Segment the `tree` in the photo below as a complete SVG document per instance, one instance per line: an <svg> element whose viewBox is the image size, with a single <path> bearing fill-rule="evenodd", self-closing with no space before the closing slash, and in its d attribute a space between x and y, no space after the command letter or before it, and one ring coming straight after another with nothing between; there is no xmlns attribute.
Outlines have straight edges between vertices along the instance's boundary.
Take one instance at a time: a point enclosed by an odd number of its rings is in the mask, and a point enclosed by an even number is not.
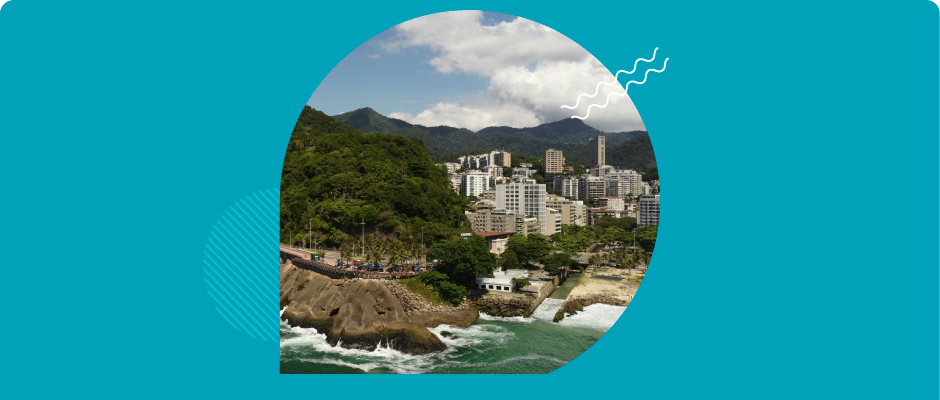
<svg viewBox="0 0 940 400"><path fill-rule="evenodd" d="M595 268L596 269L601 264L602 260L601 255L599 254L594 254L589 257L588 261L589 265Z"/></svg>
<svg viewBox="0 0 940 400"><path fill-rule="evenodd" d="M518 257L512 250L507 250L502 253L500 257L499 262L503 269L503 270L514 269L518 269L522 267L522 265L519 261Z"/></svg>
<svg viewBox="0 0 940 400"><path fill-rule="evenodd" d="M524 278L513 278L512 281L517 289L521 289L523 288L531 285L531 282Z"/></svg>
<svg viewBox="0 0 940 400"><path fill-rule="evenodd" d="M496 267L496 257L489 250L483 237L478 235L474 235L465 239L454 239L435 243L428 251L428 258L441 260L437 270L448 276L452 282L469 287L477 276L484 276L492 274Z"/></svg>
<svg viewBox="0 0 940 400"><path fill-rule="evenodd" d="M526 264L530 261L530 257L528 255L527 241L525 235L521 234L514 234L507 239L506 250L507 251L511 252L517 256L517 261L522 264Z"/></svg>
<svg viewBox="0 0 940 400"><path fill-rule="evenodd" d="M652 253L654 249L658 228L657 226L648 226L646 227L642 227L636 228L636 243L638 247L640 247L646 251Z"/></svg>
<svg viewBox="0 0 940 400"><path fill-rule="evenodd" d="M560 270L569 268L573 262L573 261L569 255L564 253L556 253L546 257L544 262L544 266L543 270L552 274L557 274Z"/></svg>
<svg viewBox="0 0 940 400"><path fill-rule="evenodd" d="M430 271L419 276L420 280L427 285L433 287L441 299L454 304L460 303L467 293L467 289L450 281L450 277L438 271Z"/></svg>
<svg viewBox="0 0 940 400"><path fill-rule="evenodd" d="M552 247L547 238L543 235L535 233L531 233L526 239L526 250L527 255L531 261L540 260L549 254L552 249Z"/></svg>

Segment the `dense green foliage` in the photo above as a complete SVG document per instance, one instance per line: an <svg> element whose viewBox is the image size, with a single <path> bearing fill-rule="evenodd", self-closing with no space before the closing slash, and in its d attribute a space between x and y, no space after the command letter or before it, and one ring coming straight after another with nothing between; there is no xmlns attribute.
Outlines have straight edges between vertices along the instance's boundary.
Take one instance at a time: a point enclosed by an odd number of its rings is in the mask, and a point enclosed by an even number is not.
<svg viewBox="0 0 940 400"><path fill-rule="evenodd" d="M570 255L583 251L592 244L597 237L597 232L594 228L589 226L567 225L562 225L560 233L556 233L551 236L551 241L556 249Z"/></svg>
<svg viewBox="0 0 940 400"><path fill-rule="evenodd" d="M439 298L444 301L454 304L459 304L467 293L467 289L450 281L450 277L438 271L432 271L421 274L419 278L422 282L431 287L437 292Z"/></svg>
<svg viewBox="0 0 940 400"><path fill-rule="evenodd" d="M647 227L640 227L636 229L636 242L637 246L643 249L648 252L652 253L654 249L655 245L656 238L658 230L658 226L649 226Z"/></svg>
<svg viewBox="0 0 940 400"><path fill-rule="evenodd" d="M528 264L540 261L545 256L552 250L552 245L548 241L546 237L540 234L532 233L527 236L520 234L511 235L507 241L506 250L514 253L518 258L519 264Z"/></svg>
<svg viewBox="0 0 940 400"><path fill-rule="evenodd" d="M500 255L499 259L499 263L503 270L513 269L517 269L522 267L517 255L512 250L506 250Z"/></svg>
<svg viewBox="0 0 940 400"><path fill-rule="evenodd" d="M604 244L609 245L619 241L620 242L625 242L627 238L626 234L627 232L620 228L615 226L612 226L607 228L605 233L601 237L600 239Z"/></svg>
<svg viewBox="0 0 940 400"><path fill-rule="evenodd" d="M577 165L588 164L589 152L587 138L599 135L604 135L609 150L633 139L646 137L646 132L640 131L605 133L586 125L580 120L570 118L529 128L490 127L474 132L467 129L444 126L430 127L410 124L404 121L383 116L368 107L334 116L336 120L350 125L362 132L394 134L416 138L423 141L430 155L439 162L456 160L455 154L480 154L500 149L513 153L512 165L517 165L516 157L525 156L540 160L548 148L563 150L568 165ZM641 160L654 159L651 147L637 146ZM623 166L607 161L611 165L627 168L634 168L632 163ZM647 149L650 154L642 154Z"/></svg>
<svg viewBox="0 0 940 400"><path fill-rule="evenodd" d="M642 136L632 140L626 141L618 146L608 149L606 156L607 164L623 168L638 170L649 170L656 167L656 163L652 145L649 136ZM644 180L651 180L651 177L644 177ZM658 180L658 170L656 173Z"/></svg>
<svg viewBox="0 0 940 400"><path fill-rule="evenodd" d="M490 252L483 237L478 235L474 235L465 239L460 238L456 239L441 241L433 244L428 251L428 258L439 260L441 264L435 269L446 275L451 282L467 287L473 284L476 276L484 276L492 274L496 267L496 256Z"/></svg>
<svg viewBox="0 0 940 400"><path fill-rule="evenodd" d="M565 269L571 266L574 262L569 254L561 253L555 253L545 258L544 262L544 266L543 270L553 274L557 274L560 270Z"/></svg>
<svg viewBox="0 0 940 400"><path fill-rule="evenodd" d="M376 229L394 239L420 243L422 229L427 242L454 237L458 229L470 225L464 214L468 201L454 192L442 169L434 165L422 143L418 140L402 136L363 133L307 106L300 115L288 145L283 166L281 184L280 229L282 242L299 242L310 228L320 243L336 246L349 241L359 245L360 222L365 221L367 231ZM289 238L292 231L296 237Z"/></svg>
<svg viewBox="0 0 940 400"><path fill-rule="evenodd" d="M599 234L603 235L608 227L616 227L624 231L631 232L636 226L636 219L632 217L615 218L611 216L602 216L594 219L594 226L597 230Z"/></svg>

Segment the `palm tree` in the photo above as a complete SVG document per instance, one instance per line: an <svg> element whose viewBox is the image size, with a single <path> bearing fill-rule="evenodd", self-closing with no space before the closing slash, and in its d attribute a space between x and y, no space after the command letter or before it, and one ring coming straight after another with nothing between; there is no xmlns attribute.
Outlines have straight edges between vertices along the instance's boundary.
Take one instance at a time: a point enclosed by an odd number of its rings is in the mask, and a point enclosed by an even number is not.
<svg viewBox="0 0 940 400"><path fill-rule="evenodd" d="M601 255L599 254L594 254L589 257L588 261L589 265L593 267L596 271L596 269L600 264L602 260Z"/></svg>

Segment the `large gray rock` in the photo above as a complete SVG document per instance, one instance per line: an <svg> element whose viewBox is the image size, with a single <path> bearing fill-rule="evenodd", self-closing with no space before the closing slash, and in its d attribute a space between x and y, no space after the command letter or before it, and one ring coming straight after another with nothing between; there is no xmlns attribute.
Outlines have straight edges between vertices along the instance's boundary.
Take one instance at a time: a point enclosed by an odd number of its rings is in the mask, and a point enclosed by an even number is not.
<svg viewBox="0 0 940 400"><path fill-rule="evenodd" d="M340 344L344 347L373 350L379 346L388 347L410 354L422 354L444 350L447 346L426 327L444 323L465 326L476 319L476 311L470 307L429 309L418 297L393 281L385 281L362 279L333 279L313 271L301 269L289 262L281 265L281 308L285 310L282 316L292 326L311 327L324 334L331 345Z"/></svg>

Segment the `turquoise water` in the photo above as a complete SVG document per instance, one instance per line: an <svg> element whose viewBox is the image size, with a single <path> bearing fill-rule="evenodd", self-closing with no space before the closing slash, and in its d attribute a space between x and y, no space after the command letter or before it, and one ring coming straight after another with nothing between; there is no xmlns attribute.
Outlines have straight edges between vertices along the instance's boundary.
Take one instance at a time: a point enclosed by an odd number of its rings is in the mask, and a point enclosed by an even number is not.
<svg viewBox="0 0 940 400"><path fill-rule="evenodd" d="M312 329L290 327L281 321L281 373L436 373L548 373L571 361L595 343L617 320L626 308L599 304L590 306L557 324L551 321L564 300L549 298L528 318L517 317L503 318L481 315L478 322L466 328L443 325L431 329L449 348L443 352L418 356L405 354L384 347L372 352L332 347L325 341L325 336ZM454 333L452 337L441 337L442 330Z"/></svg>

